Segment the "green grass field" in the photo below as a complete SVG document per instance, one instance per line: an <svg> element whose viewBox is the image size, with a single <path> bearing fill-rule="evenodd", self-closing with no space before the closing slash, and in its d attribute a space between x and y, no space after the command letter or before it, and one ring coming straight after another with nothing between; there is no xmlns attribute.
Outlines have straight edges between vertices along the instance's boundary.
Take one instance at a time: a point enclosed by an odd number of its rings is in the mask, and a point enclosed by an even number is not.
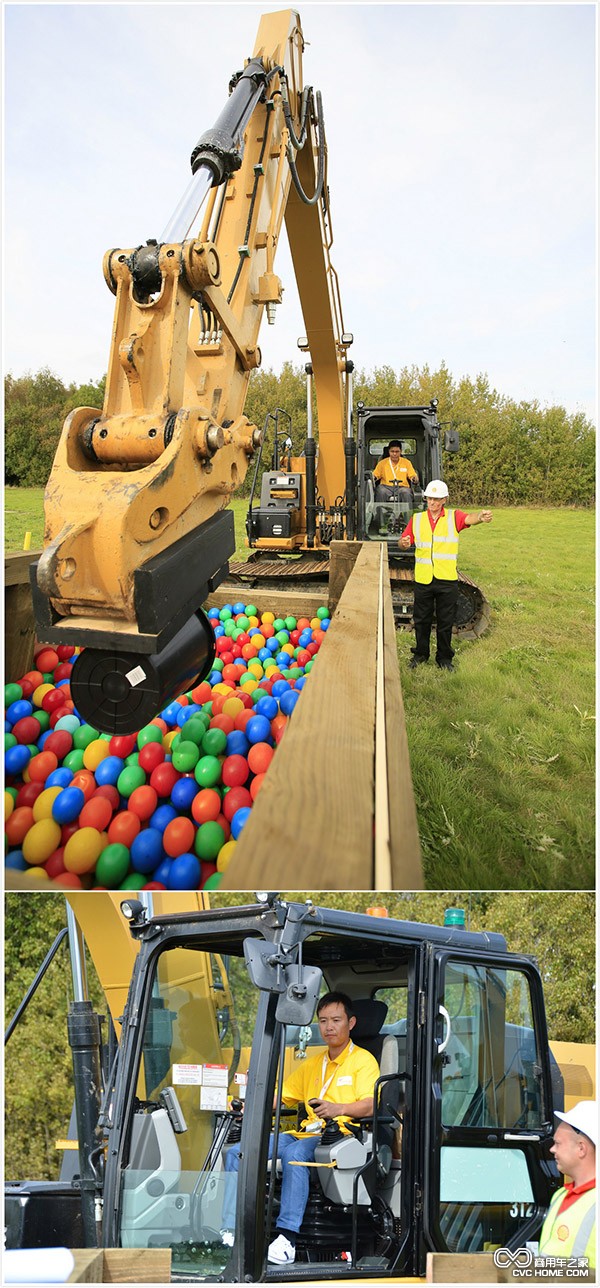
<svg viewBox="0 0 600 1288"><path fill-rule="evenodd" d="M398 649L415 794L428 888L444 889L590 889L594 883L595 728L594 659L594 514L586 511L524 509L496 510L492 524L462 535L459 566L483 588L492 608L491 629L478 641L458 645L455 673L439 672L431 665L410 673L407 668L413 636L408 632L398 632ZM31 549L40 548L43 532L42 489L6 489L5 550L22 550L24 531L31 531ZM238 559L248 555L243 545L246 500L234 504Z"/></svg>

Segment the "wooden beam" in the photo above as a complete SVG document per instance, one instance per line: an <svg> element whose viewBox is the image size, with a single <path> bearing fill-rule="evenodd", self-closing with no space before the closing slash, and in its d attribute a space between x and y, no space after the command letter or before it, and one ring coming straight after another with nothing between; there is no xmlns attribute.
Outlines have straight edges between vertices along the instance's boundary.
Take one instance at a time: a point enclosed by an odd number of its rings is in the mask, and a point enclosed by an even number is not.
<svg viewBox="0 0 600 1288"><path fill-rule="evenodd" d="M345 585L353 569L362 546L362 542L354 541L332 541L330 547L329 592L329 607L332 615L335 612Z"/></svg>
<svg viewBox="0 0 600 1288"><path fill-rule="evenodd" d="M395 890L419 890L424 888L421 851L412 781L397 649L397 635L394 619L389 576L384 589L383 610L383 658L385 701L385 734L387 755L390 837L390 849L392 876L391 888Z"/></svg>
<svg viewBox="0 0 600 1288"><path fill-rule="evenodd" d="M310 619L315 616L318 608L327 605L327 593L323 599L323 593L314 593L298 592L290 581L290 588L283 590L272 590L267 586L251 588L242 584L232 585L225 583L210 595L204 606L222 608L228 603L242 602L256 605L260 613L264 611L272 611L277 615L306 616Z"/></svg>
<svg viewBox="0 0 600 1288"><path fill-rule="evenodd" d="M503 1281L500 1277L500 1272L494 1263L492 1253L471 1253L461 1254L437 1253L427 1253L426 1283L464 1284L474 1283L498 1283Z"/></svg>

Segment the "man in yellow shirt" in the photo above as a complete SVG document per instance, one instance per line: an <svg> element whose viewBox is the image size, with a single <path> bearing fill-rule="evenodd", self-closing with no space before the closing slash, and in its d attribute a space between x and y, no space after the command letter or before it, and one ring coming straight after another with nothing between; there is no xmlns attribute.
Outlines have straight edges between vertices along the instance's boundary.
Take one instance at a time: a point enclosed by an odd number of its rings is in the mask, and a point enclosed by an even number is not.
<svg viewBox="0 0 600 1288"><path fill-rule="evenodd" d="M286 1107L304 1104L307 1112L300 1129L279 1134L278 1155L282 1163L282 1180L280 1209L276 1223L278 1234L269 1247L267 1260L274 1265L294 1262L296 1237L302 1223L309 1192L309 1173L307 1168L290 1164L312 1161L325 1122L337 1117L354 1119L367 1118L373 1115L373 1089L380 1072L377 1063L369 1052L353 1044L350 1034L356 1022L350 998L345 994L336 992L323 995L316 1008L322 1040L327 1044L327 1051L303 1060L283 1083L282 1100ZM227 1174L239 1170L239 1150L234 1147L227 1153L225 1167ZM224 1227L233 1227L234 1206L225 1203L223 1213ZM227 1228L221 1232L224 1242L231 1244L233 1240ZM272 1137L268 1149L271 1158Z"/></svg>
<svg viewBox="0 0 600 1288"><path fill-rule="evenodd" d="M410 460L402 455L402 446L400 440L392 440L389 445L389 455L381 459L373 471L375 484L375 499L378 503L391 501L396 499L403 503L411 500L410 482L418 482L419 478ZM380 534L384 534L388 528L381 510L382 522L380 518Z"/></svg>

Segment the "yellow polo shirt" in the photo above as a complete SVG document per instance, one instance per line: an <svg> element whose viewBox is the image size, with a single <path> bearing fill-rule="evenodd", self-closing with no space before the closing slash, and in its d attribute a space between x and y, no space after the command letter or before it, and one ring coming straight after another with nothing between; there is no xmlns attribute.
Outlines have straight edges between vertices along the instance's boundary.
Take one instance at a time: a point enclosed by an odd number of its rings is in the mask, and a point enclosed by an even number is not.
<svg viewBox="0 0 600 1288"><path fill-rule="evenodd" d="M308 1117L303 1120L303 1125L318 1121L317 1115L307 1102L312 1099L326 1100L335 1104L353 1103L373 1095L375 1082L379 1076L379 1067L374 1057L367 1051L350 1041L338 1057L330 1061L327 1051L304 1059L284 1082L282 1096L283 1103L287 1107L302 1103L306 1105ZM300 1131L293 1131L287 1134L302 1136L307 1133Z"/></svg>
<svg viewBox="0 0 600 1288"><path fill-rule="evenodd" d="M387 486L393 486L394 481L403 487L407 487L409 479L417 480L418 476L412 464L407 458L400 456L398 463L394 466L389 457L381 459L373 471L375 479Z"/></svg>

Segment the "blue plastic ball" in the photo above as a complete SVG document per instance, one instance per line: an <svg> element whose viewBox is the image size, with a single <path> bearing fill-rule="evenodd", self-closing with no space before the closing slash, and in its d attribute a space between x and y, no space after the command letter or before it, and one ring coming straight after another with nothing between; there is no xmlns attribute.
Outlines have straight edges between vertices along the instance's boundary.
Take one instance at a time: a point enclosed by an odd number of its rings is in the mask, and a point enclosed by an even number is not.
<svg viewBox="0 0 600 1288"><path fill-rule="evenodd" d="M5 867L18 871L26 871L30 866L24 858L22 850L21 849L8 853L5 857Z"/></svg>
<svg viewBox="0 0 600 1288"><path fill-rule="evenodd" d="M45 788L59 786L63 788L68 786L74 776L73 771L66 767L61 766L52 772L47 778L45 784Z"/></svg>
<svg viewBox="0 0 600 1288"><path fill-rule="evenodd" d="M186 706L179 707L179 714L177 715L176 722L179 727L181 727L195 714L201 709L199 704L194 703L190 703Z"/></svg>
<svg viewBox="0 0 600 1288"><path fill-rule="evenodd" d="M280 708L283 714L290 716L292 713L300 695L295 689L290 689L290 691L281 695L280 702Z"/></svg>
<svg viewBox="0 0 600 1288"><path fill-rule="evenodd" d="M125 762L123 758L114 755L110 755L101 760L95 770L95 777L98 785L116 784L119 777L125 766Z"/></svg>
<svg viewBox="0 0 600 1288"><path fill-rule="evenodd" d="M279 650L279 641L274 637L270 637L266 642L266 647L270 655L271 654L276 654Z"/></svg>
<svg viewBox="0 0 600 1288"><path fill-rule="evenodd" d="M220 624L214 628L214 634L215 638L220 638L225 634L224 627Z"/></svg>
<svg viewBox="0 0 600 1288"><path fill-rule="evenodd" d="M149 819L149 825L162 834L170 821L177 817L177 810L171 805L165 803L158 806Z"/></svg>
<svg viewBox="0 0 600 1288"><path fill-rule="evenodd" d="M262 662L267 661L271 659L271 653L266 646L259 650L258 655L258 660Z"/></svg>
<svg viewBox="0 0 600 1288"><path fill-rule="evenodd" d="M287 680L282 679L277 681L272 685L271 695L280 701L282 694L290 690L291 686Z"/></svg>
<svg viewBox="0 0 600 1288"><path fill-rule="evenodd" d="M33 714L33 706L31 702L21 698L10 704L6 711L6 717L13 725L19 720Z"/></svg>
<svg viewBox="0 0 600 1288"><path fill-rule="evenodd" d="M269 719L263 715L256 715L247 722L245 729L246 736L250 743L271 742L271 729Z"/></svg>
<svg viewBox="0 0 600 1288"><path fill-rule="evenodd" d="M235 812L231 821L231 834L233 839L237 840L251 813L251 808L247 807L242 807Z"/></svg>
<svg viewBox="0 0 600 1288"><path fill-rule="evenodd" d="M240 601L233 605L233 612L235 616L241 614L245 614L245 604Z"/></svg>
<svg viewBox="0 0 600 1288"><path fill-rule="evenodd" d="M161 832L151 826L146 829L140 831L131 843L130 852L131 864L135 871L146 874L154 871L164 857L163 838Z"/></svg>
<svg viewBox="0 0 600 1288"><path fill-rule="evenodd" d="M68 786L63 788L52 804L52 818L60 825L72 822L77 819L85 803L85 796L83 791L77 787Z"/></svg>
<svg viewBox="0 0 600 1288"><path fill-rule="evenodd" d="M167 724L174 725L176 724L178 715L181 709L181 705L176 702L171 702L160 714L162 719L164 719Z"/></svg>
<svg viewBox="0 0 600 1288"><path fill-rule="evenodd" d="M193 890L198 888L201 872L201 865L199 860L193 853L183 853L172 860L167 882L167 890Z"/></svg>
<svg viewBox="0 0 600 1288"><path fill-rule="evenodd" d="M234 730L227 735L226 750L226 755L240 755L245 756L250 746L249 742L243 731L239 730Z"/></svg>
<svg viewBox="0 0 600 1288"><path fill-rule="evenodd" d="M219 609L214 606L208 609L207 614L208 618L212 620L219 618Z"/></svg>
<svg viewBox="0 0 600 1288"><path fill-rule="evenodd" d="M7 775L14 776L19 775L28 764L31 759L31 752L28 745L21 744L17 744L5 751L5 771Z"/></svg>
<svg viewBox="0 0 600 1288"><path fill-rule="evenodd" d="M278 713L278 704L276 699L272 696L265 696L259 700L256 706L256 710L257 714L264 717L270 722Z"/></svg>
<svg viewBox="0 0 600 1288"><path fill-rule="evenodd" d="M152 880L161 884L168 888L168 882L170 874L170 871L173 860L169 857L165 857L160 863L152 875Z"/></svg>
<svg viewBox="0 0 600 1288"><path fill-rule="evenodd" d="M220 671L216 670L211 672L208 677L208 681L211 685L211 687L222 681L222 677Z"/></svg>
<svg viewBox="0 0 600 1288"><path fill-rule="evenodd" d="M71 733L80 727L80 720L73 712L60 718L56 723L55 730L60 730L64 729Z"/></svg>
<svg viewBox="0 0 600 1288"><path fill-rule="evenodd" d="M295 686L293 691L297 692L303 688L308 678L308 675L302 675L296 679Z"/></svg>
<svg viewBox="0 0 600 1288"><path fill-rule="evenodd" d="M200 789L198 784L194 778L183 777L174 784L171 794L171 800L175 808L180 811L188 811L195 797Z"/></svg>

